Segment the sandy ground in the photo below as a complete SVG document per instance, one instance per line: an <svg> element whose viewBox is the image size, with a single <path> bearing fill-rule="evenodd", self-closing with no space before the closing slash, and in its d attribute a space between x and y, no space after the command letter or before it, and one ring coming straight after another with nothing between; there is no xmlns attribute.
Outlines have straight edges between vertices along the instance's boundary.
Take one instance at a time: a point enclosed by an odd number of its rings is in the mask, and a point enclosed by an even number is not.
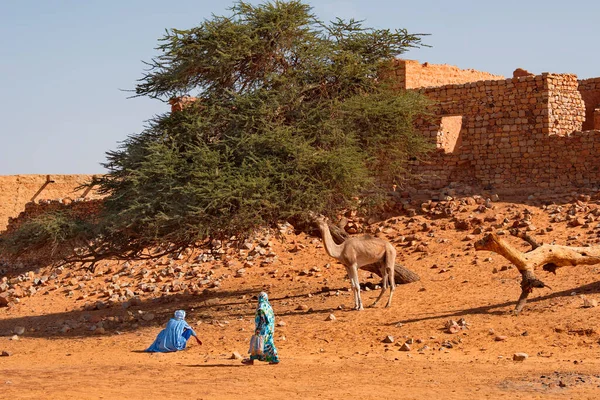
<svg viewBox="0 0 600 400"><path fill-rule="evenodd" d="M0 309L0 350L12 355L0 358L0 399L159 399L182 398L200 399L341 398L386 399L543 398L595 399L600 397L599 307L583 308L582 294L589 300L600 299L599 266L579 266L559 269L556 276L539 270L536 274L553 289L536 289L522 315L514 316L511 312L520 292L518 271L497 254L474 251L472 243L483 236L445 227L449 219L430 220L420 215L413 218L403 216L386 221L380 236L394 240L400 262L421 276L421 281L397 287L392 308L376 307L360 312L349 310L353 301L343 267L325 254L319 238L292 234L271 242L278 259L271 265L247 267L243 277L234 277L239 264L216 262L202 264L221 277L221 286L195 294L179 292L156 296L142 296L139 304L126 309L119 306L89 311L83 309L84 302L101 297L100 293L83 299L65 289L41 290L12 307ZM254 294L267 289L277 318L276 341L282 364L245 366L231 356L235 350L245 356L253 328ZM529 209L539 241L581 245L597 241L596 223L571 228L566 221L551 223L552 214L537 205L497 203L487 212L496 215L498 222ZM185 352L152 355L143 352L176 309L186 309L189 321L204 342L201 347L191 340ZM445 333L445 322L463 318L468 326L455 334ZM424 253L396 238L410 234L427 249ZM101 333L89 331L90 322L117 321ZM86 285L107 285L111 274L99 272ZM64 321L84 321L80 326L64 333L57 329ZM515 237L504 238L524 252L530 247ZM366 305L373 301L379 291L362 291ZM377 277L361 271L361 282L379 283ZM512 361L515 352L526 352L530 357L522 362ZM27 330L18 340L12 340L14 328L21 326ZM151 312L156 316L150 321L130 317ZM143 264L149 270L164 268L158 262ZM478 216L473 205L462 214ZM399 350L406 341L412 342L410 351ZM116 272L114 263L99 269ZM542 235L537 233L550 225L553 230ZM393 343L382 342L389 334L395 338ZM433 225L428 232L421 225L426 222ZM492 222L483 225L499 231ZM325 320L334 313L336 321ZM185 269L185 260L177 261Z"/></svg>

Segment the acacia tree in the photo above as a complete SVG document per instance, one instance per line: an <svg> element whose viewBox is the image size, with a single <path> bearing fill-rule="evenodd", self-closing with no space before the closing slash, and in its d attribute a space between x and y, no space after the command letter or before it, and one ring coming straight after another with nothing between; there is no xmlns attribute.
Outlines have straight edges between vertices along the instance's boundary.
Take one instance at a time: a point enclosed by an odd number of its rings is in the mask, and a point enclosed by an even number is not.
<svg viewBox="0 0 600 400"><path fill-rule="evenodd" d="M216 16L189 30L172 29L160 40L159 55L148 63L148 68L135 89L136 96L148 96L166 101L174 97L191 94L198 100L181 111L155 117L144 131L128 138L118 149L107 154L107 173L97 184L107 196L101 221L94 229L88 228L80 243L85 246L74 256L90 260L106 257L141 258L146 248L159 246L170 251L177 251L212 236L242 234L257 227L304 215L309 211L328 214L350 206L358 196L371 208L381 204L382 194L405 176L405 161L429 148L423 138L412 131L414 117L423 113L427 101L417 93L396 91L381 70L390 68L390 60L411 48L420 47L422 35L396 30L366 28L359 21L338 19L327 24L320 21L312 14L309 6L299 1L275 1L255 6L241 1L232 6L230 16Z"/></svg>

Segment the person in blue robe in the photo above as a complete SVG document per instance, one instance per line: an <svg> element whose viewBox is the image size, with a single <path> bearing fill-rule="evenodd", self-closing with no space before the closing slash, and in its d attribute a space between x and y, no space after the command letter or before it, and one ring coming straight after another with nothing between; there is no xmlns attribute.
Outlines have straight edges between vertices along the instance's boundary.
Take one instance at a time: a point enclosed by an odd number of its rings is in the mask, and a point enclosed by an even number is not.
<svg viewBox="0 0 600 400"><path fill-rule="evenodd" d="M195 332L185 320L185 311L181 310L177 310L174 315L174 318L170 319L166 326L166 328L161 331L154 342L145 352L172 352L185 349L188 340L192 335L200 345L202 344Z"/></svg>

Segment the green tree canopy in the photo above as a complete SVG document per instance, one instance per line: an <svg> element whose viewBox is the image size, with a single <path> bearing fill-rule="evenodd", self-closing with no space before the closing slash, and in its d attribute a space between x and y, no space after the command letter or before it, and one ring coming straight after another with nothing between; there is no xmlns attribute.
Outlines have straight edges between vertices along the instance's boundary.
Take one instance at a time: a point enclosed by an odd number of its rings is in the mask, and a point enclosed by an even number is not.
<svg viewBox="0 0 600 400"><path fill-rule="evenodd" d="M309 6L299 1L274 1L255 6L241 1L232 6L230 16L215 16L190 30L168 30L158 46L159 55L148 63L148 68L134 90L137 96L147 96L165 101L177 96L192 95L198 100L181 111L155 116L143 132L129 137L118 149L107 154L107 173L99 182L101 190L108 195L101 221L95 229L88 229L84 241L90 245L82 254L96 258L100 256L139 257L148 246L176 251L209 237L244 234L255 228L312 212L330 214L353 205L357 196L364 200L363 205L379 205L382 194L405 176L405 162L428 148L423 138L413 132L412 121L423 112L427 101L415 92L396 91L381 70L390 70L390 60L411 48L420 47L422 35L399 30L365 28L360 21L339 19L326 24L313 15Z"/></svg>

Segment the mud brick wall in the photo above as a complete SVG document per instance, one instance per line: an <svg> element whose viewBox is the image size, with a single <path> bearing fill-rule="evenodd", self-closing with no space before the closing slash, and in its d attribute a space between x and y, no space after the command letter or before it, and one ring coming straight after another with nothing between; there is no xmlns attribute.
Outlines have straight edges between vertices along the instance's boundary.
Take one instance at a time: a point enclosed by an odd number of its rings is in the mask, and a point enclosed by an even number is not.
<svg viewBox="0 0 600 400"><path fill-rule="evenodd" d="M580 186L593 186L600 183L600 159L596 156L600 150L600 131L581 132L585 114L585 105L579 92L576 76L565 74L544 74L501 80L489 80L460 85L449 85L433 88L426 88L418 90L436 102L431 110L435 118L417 120L417 129L436 143L437 149L428 160L413 163L413 169L420 177L413 185L422 188L437 189L448 185L452 182L502 189L550 188ZM451 127L456 124L445 124L448 118L456 119L461 117L462 121L457 135L442 128L447 125ZM458 140L453 150L444 135L457 136Z"/></svg>
<svg viewBox="0 0 600 400"><path fill-rule="evenodd" d="M584 130L589 130L593 129L600 130L600 111L594 111L600 109L600 78L592 78L585 80L580 80L578 89L585 103L586 110L585 115L586 118L583 127Z"/></svg>
<svg viewBox="0 0 600 400"><path fill-rule="evenodd" d="M398 87L402 89L411 89L427 87L435 87L452 84L462 84L485 80L503 80L505 77L471 69L461 69L457 67L445 64L437 64L421 63L415 60L407 60L395 59L392 65L392 69L398 83Z"/></svg>

